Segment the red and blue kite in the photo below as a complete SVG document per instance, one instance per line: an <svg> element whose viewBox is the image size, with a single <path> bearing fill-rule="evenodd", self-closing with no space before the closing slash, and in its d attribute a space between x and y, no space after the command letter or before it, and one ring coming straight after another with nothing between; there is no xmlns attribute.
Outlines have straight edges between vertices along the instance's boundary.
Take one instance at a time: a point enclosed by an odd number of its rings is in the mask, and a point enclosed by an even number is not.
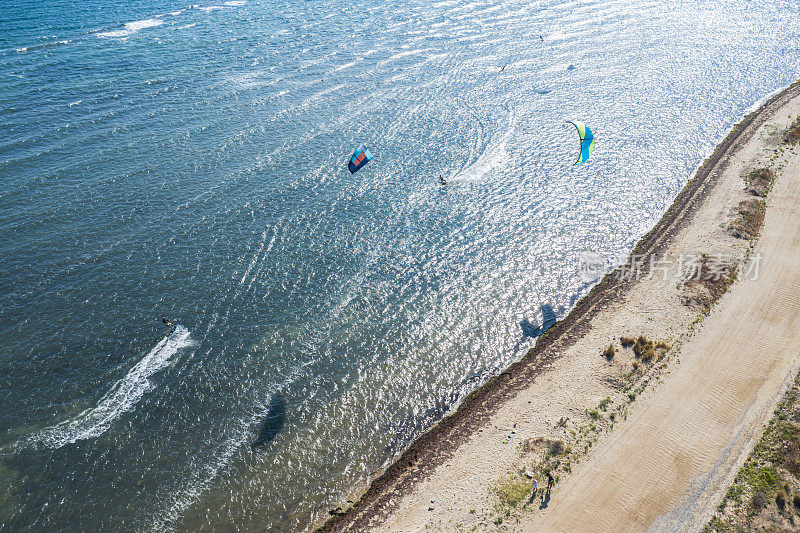
<svg viewBox="0 0 800 533"><path fill-rule="evenodd" d="M351 174L357 172L371 160L373 156L363 143L354 152L351 157L348 164L348 168Z"/></svg>

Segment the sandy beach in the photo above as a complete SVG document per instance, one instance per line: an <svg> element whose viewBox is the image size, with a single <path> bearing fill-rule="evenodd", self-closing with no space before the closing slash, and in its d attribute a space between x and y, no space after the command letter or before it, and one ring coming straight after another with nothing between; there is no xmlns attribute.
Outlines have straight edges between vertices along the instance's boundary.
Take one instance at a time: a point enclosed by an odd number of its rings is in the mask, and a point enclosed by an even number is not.
<svg viewBox="0 0 800 533"><path fill-rule="evenodd" d="M609 274L564 319L546 332L523 359L465 399L457 410L416 441L394 464L377 477L354 505L343 503L344 513L334 517L321 529L335 531L509 530L520 531L697 531L708 521L738 469L754 445L786 387L794 379L800 360L800 285L800 156L794 146L781 143L783 133L800 114L800 85L795 84L771 98L739 123L698 171L654 229L639 241L628 263ZM769 194L752 184L752 171L763 168L776 176ZM531 493L534 478L542 488L548 471L558 480L551 494ZM689 267L714 274L708 283L690 283ZM748 225L766 195L766 209L753 228Z"/></svg>

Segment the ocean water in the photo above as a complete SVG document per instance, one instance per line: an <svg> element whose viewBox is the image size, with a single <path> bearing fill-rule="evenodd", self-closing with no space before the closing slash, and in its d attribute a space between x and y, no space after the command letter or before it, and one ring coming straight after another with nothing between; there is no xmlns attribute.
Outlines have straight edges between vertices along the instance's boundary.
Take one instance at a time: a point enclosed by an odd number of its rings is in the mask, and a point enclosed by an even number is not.
<svg viewBox="0 0 800 533"><path fill-rule="evenodd" d="M588 251L608 261L626 252L654 224L709 151L753 104L800 77L800 5L792 1L672 0L375 2L324 0L304 2L234 1L193 5L149 0L9 1L0 10L0 459L0 531L306 530L476 387L523 355L534 339L524 336L520 323L540 324L554 312L558 319L592 286L580 273L580 257ZM567 119L584 120L596 133L596 150L590 161L576 168L577 138ZM353 176L344 167L351 151L364 141L375 159ZM164 314L180 325L171 335L159 320Z"/></svg>

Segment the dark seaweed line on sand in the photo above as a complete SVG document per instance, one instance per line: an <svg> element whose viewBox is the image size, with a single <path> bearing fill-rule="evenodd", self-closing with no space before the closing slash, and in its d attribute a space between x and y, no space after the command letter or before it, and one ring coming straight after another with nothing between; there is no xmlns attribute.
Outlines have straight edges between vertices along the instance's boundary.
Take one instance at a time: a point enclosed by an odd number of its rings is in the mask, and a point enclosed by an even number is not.
<svg viewBox="0 0 800 533"><path fill-rule="evenodd" d="M415 484L430 476L438 466L450 459L458 448L479 428L485 424L501 405L530 384L543 368L551 364L589 328L592 320L600 310L624 297L636 282L619 278L612 272L604 277L585 297L580 300L568 315L545 332L523 358L467 396L455 412L444 418L410 445L408 449L378 477L374 479L360 499L342 515L332 516L317 532L363 531L382 523L397 506L401 497L409 492ZM630 254L642 256L644 265L649 264L649 256L661 254L682 228L686 226L718 181L721 173L728 165L727 155L738 146L748 141L765 121L769 111L800 94L800 80L769 99L755 111L745 116L716 148L678 195L673 203L653 229L640 239Z"/></svg>

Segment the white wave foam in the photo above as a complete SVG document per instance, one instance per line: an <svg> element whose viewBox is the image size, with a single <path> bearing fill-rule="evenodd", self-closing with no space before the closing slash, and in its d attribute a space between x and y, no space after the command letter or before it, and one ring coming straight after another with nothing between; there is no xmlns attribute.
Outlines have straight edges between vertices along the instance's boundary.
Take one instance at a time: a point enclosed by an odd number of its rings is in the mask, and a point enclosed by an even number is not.
<svg viewBox="0 0 800 533"><path fill-rule="evenodd" d="M79 100L73 102L69 104L68 103L68 107L71 107L79 104L83 101L79 99Z"/></svg>
<svg viewBox="0 0 800 533"><path fill-rule="evenodd" d="M227 6L239 7L245 5L247 1L243 0L230 0L223 3Z"/></svg>
<svg viewBox="0 0 800 533"><path fill-rule="evenodd" d="M208 12L214 11L215 10L226 9L226 7L225 6L215 5L211 5L213 6L199 7L197 8L201 10L201 11Z"/></svg>
<svg viewBox="0 0 800 533"><path fill-rule="evenodd" d="M349 68L357 64L356 60L345 64L343 64L334 68L332 72L340 71Z"/></svg>
<svg viewBox="0 0 800 533"><path fill-rule="evenodd" d="M124 29L106 32L102 32L95 34L99 37L116 38L123 37L127 37L143 29L159 26L165 23L161 20L153 18L149 19L125 23L123 28Z"/></svg>
<svg viewBox="0 0 800 533"><path fill-rule="evenodd" d="M144 20L136 21L125 24L125 29L134 32L147 28L158 26L164 23L164 22L158 19L148 19Z"/></svg>
<svg viewBox="0 0 800 533"><path fill-rule="evenodd" d="M508 141L513 133L514 125L514 116L510 116L510 125L507 131L496 141L489 144L480 154L474 162L452 177L447 181L460 182L473 182L492 177L500 171L508 164L509 156L506 149Z"/></svg>
<svg viewBox="0 0 800 533"><path fill-rule="evenodd" d="M149 377L167 366L179 349L190 345L190 332L182 326L178 326L175 332L165 337L104 395L96 407L84 411L72 419L44 429L28 439L27 444L32 445L40 444L52 448L58 448L78 441L97 437L103 434L117 418L131 409L151 387Z"/></svg>

